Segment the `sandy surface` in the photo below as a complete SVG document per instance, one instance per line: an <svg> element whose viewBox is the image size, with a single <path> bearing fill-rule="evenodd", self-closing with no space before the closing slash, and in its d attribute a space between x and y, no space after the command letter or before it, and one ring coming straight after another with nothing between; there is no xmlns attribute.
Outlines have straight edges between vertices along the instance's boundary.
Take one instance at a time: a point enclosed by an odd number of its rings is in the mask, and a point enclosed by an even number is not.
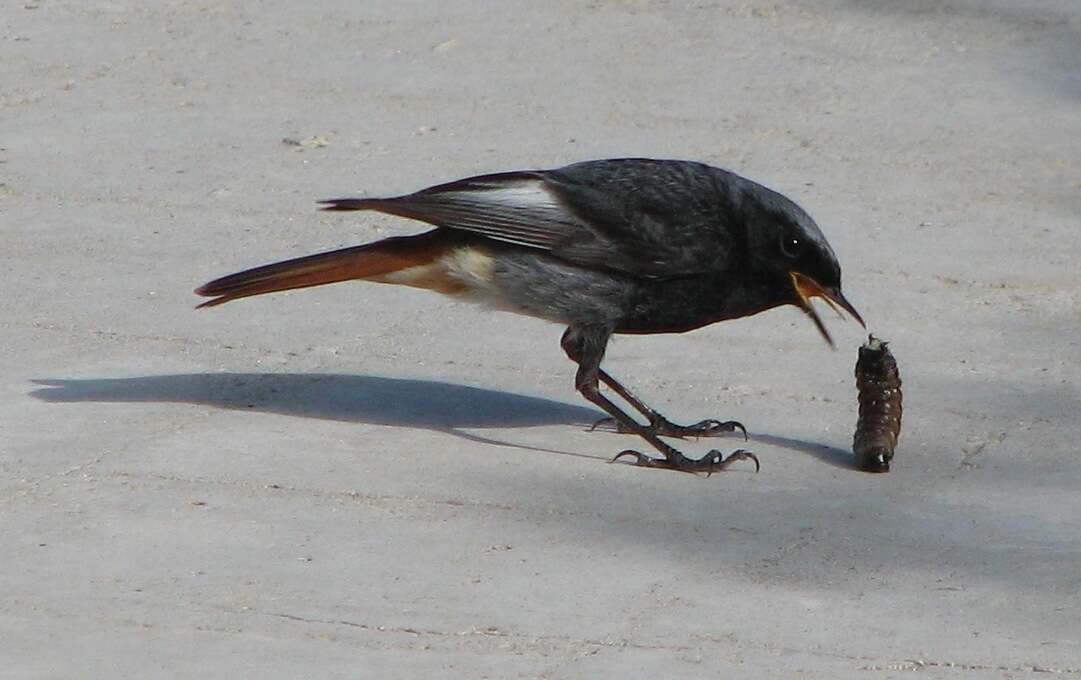
<svg viewBox="0 0 1081 680"><path fill-rule="evenodd" d="M702 678L824 678L1043 677L1039 669L1081 679L1081 339L1081 6L1076 2L508 2L175 2L19 0L0 9L0 327L6 351L0 357L0 676L15 678ZM906 384L905 426L894 472L876 477L850 468L858 326L828 318L840 348L831 352L797 310L778 310L679 336L618 339L605 365L673 419L736 418L746 423L764 468L699 478L605 463L632 439L582 429L599 414L572 391L573 368L558 347L560 327L450 302L426 292L357 283L271 296L195 313L192 287L238 268L419 229L394 217L316 213L314 199L350 193L391 194L470 174L622 155L685 157L729 167L786 192L816 216L842 261L848 294L876 333L892 341ZM692 456L739 440L686 443Z"/></svg>

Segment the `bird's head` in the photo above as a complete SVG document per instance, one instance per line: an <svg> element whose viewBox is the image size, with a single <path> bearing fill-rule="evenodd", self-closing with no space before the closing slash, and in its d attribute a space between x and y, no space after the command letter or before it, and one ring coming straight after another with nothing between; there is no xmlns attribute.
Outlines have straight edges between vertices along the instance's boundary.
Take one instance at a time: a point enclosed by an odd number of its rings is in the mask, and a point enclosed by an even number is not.
<svg viewBox="0 0 1081 680"><path fill-rule="evenodd" d="M861 316L842 294L840 266L832 249L813 219L795 203L778 193L765 189L748 198L755 204L751 212L753 216L748 225L748 240L755 268L764 281L773 305L793 304L803 310L813 322L828 344L833 345L832 338L812 304L812 298L819 297L836 310L841 308L864 326Z"/></svg>

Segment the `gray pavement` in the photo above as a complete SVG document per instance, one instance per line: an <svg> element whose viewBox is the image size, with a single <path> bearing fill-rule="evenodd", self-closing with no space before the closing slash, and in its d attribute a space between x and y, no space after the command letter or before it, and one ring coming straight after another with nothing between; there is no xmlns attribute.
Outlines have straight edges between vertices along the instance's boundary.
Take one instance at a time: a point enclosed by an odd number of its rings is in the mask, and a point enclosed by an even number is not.
<svg viewBox="0 0 1081 680"><path fill-rule="evenodd" d="M888 678L1081 677L1081 272L1081 5L1075 2L448 2L174 2L19 0L0 9L0 329L6 349L0 362L0 678ZM906 414L894 472L875 476L852 470L853 368L862 330L829 318L839 349L831 352L797 310L777 310L678 336L618 338L605 365L672 419L737 418L748 426L763 472L743 466L707 479L606 463L633 439L584 429L599 413L575 395L556 326L448 301L423 291L349 283L194 311L196 284L243 267L420 229L392 216L316 213L315 199L351 193L392 194L471 174L623 155L693 158L730 168L790 194L817 218L844 264L846 290L875 333L891 340L905 380ZM742 443L730 438L683 445L693 455Z"/></svg>

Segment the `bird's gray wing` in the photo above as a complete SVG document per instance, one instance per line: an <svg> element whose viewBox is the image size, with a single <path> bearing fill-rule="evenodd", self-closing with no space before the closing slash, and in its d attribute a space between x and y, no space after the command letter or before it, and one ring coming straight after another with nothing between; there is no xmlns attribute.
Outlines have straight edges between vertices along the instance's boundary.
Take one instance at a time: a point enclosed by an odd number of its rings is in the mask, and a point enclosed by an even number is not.
<svg viewBox="0 0 1081 680"><path fill-rule="evenodd" d="M662 278L692 275L715 268L727 250L706 206L712 203L694 193L699 190L714 191L714 186L701 183L685 186L686 177L654 172L665 167L622 166L629 161L595 161L550 171L527 171L478 176L428 188L409 195L392 198L336 199L323 202L327 210L375 210L423 221L438 226L477 233L496 240L545 250L560 259L583 266L614 270L641 277Z"/></svg>

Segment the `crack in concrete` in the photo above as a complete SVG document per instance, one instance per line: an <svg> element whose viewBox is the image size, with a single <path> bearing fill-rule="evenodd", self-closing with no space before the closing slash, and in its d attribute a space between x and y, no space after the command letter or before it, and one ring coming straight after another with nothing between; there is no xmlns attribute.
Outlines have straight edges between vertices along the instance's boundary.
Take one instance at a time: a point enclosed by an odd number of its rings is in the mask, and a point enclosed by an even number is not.
<svg viewBox="0 0 1081 680"><path fill-rule="evenodd" d="M495 627L450 631L399 626L374 625L339 619L322 619L279 612L267 612L251 611L256 614L293 621L299 623L349 627L375 633L402 634L442 639L463 638L499 638L524 643L529 647L552 645L598 649L627 649L661 651L683 653L699 649L701 644L666 644L648 643L621 638L608 640L557 635L531 635L501 630ZM915 660L892 662L872 657L793 647L780 647L767 643L758 643L731 636L691 635L692 640L730 647L754 648L774 653L779 652L806 655L819 658L828 658L856 663L863 662L856 670L878 672L915 671L933 669L946 669L967 672L993 672L1040 673L1066 675L1081 675L1081 668L1038 664L973 663L948 660Z"/></svg>
<svg viewBox="0 0 1081 680"><path fill-rule="evenodd" d="M963 671L985 672L1041 673L1067 675L1081 675L1081 668L1075 667L1057 667L1041 665L1020 665L972 663L936 660L912 660L893 663L862 666L857 670L894 672L899 671L916 671L934 668L943 669L951 669Z"/></svg>
<svg viewBox="0 0 1081 680"><path fill-rule="evenodd" d="M648 650L661 650L678 652L690 650L694 647L687 645L670 645L635 642L624 639L612 640L605 640L546 634L531 635L506 631L493 627L467 629L460 631L448 631L433 629L420 629L409 627L375 625L337 619L320 619L279 612L261 612L252 610L252 613L308 624L335 625L345 626L371 632L433 637L442 639L476 637L509 639L535 646L541 643L601 648L628 648Z"/></svg>

